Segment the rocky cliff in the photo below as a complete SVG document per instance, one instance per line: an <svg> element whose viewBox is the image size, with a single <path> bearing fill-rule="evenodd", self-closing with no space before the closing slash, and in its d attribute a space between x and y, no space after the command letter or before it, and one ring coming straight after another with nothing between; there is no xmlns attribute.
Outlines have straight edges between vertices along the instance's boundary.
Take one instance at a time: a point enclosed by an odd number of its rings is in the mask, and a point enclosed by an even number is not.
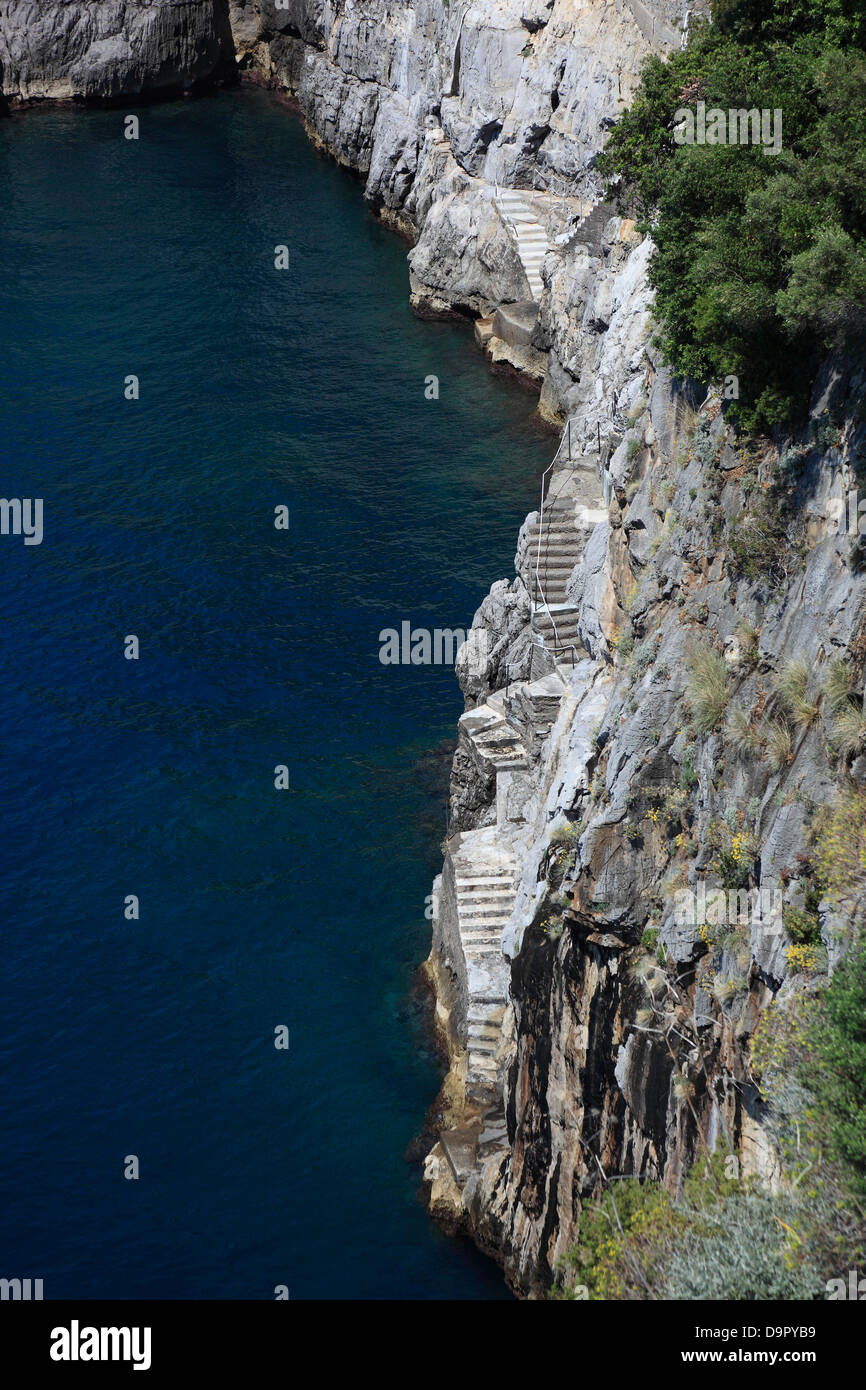
<svg viewBox="0 0 866 1390"><path fill-rule="evenodd" d="M147 3L125 3L121 0L1 0L0 5L0 97L13 102L60 99L106 100L128 95L145 96L172 95L234 73L234 54L226 4L221 0L151 0Z"/></svg>
<svg viewBox="0 0 866 1390"><path fill-rule="evenodd" d="M420 312L471 314L486 352L539 382L541 414L565 427L543 502L519 536L514 579L494 583L458 665L468 705L459 727L444 868L435 886L434 941L429 966L451 1067L442 1095L443 1131L425 1166L433 1213L470 1231L522 1293L542 1293L577 1233L582 1203L612 1174L646 1174L676 1190L699 1151L724 1143L746 1171L773 1183L777 1161L751 1068L749 1042L766 1004L814 984L808 953L791 948L790 912L814 918L832 962L840 941L839 902L814 904L809 855L812 819L860 764L839 754L820 681L841 661L862 694L863 589L856 540L837 524L864 442L856 403L864 385L830 363L811 404L813 425L801 438L745 447L726 425L719 400L672 381L653 344L647 272L653 245L603 203L594 164L607 129L631 94L643 55L678 45L687 15L675 5L618 3L312 6L295 0L284 14L267 3L232 5L239 64L294 92L314 140L362 176L373 209L411 237L410 296ZM705 909L706 890L726 892L723 921ZM690 919L677 908L684 893L699 901Z"/></svg>
<svg viewBox="0 0 866 1390"><path fill-rule="evenodd" d="M434 1214L467 1230L501 1262L513 1287L530 1295L544 1291L577 1231L582 1205L609 1174L647 1174L676 1190L699 1150L724 1142L747 1170L774 1182L775 1155L750 1067L749 1040L767 1003L809 987L815 972L786 927L798 913L815 921L832 965L852 903L815 899L809 848L819 810L866 773L855 742L837 738L839 670L847 693L863 697L864 591L857 536L840 523L866 444L858 405L865 383L833 360L815 387L809 428L790 440L740 441L715 396L671 379L654 345L647 272L654 246L603 202L594 161L647 53L670 51L700 6L665 0L412 0L238 0L55 4L0 2L0 76L6 97L103 96L190 85L227 69L227 41L240 71L291 92L316 143L363 178L372 209L410 238L410 293L419 312L472 316L479 344L538 384L540 412L563 430L543 499L518 536L514 576L495 579L457 664L468 706L459 726L443 872L434 885L434 938L429 967L451 1066L442 1094L442 1133L424 1168ZM719 888L736 895L760 890L771 910L714 914L705 894ZM835 671L836 703L822 693Z"/></svg>

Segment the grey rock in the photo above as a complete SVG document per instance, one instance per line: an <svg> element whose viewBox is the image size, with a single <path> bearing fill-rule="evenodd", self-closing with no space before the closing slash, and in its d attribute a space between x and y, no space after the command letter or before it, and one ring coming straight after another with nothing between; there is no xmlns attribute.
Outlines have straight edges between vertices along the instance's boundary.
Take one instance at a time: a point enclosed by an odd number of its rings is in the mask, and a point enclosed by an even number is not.
<svg viewBox="0 0 866 1390"><path fill-rule="evenodd" d="M173 94L210 80L229 77L234 71L234 50L226 3L221 0L151 0L146 4L125 3L121 0L25 0L0 0L0 92L7 99L26 101L49 99L116 99L122 96Z"/></svg>

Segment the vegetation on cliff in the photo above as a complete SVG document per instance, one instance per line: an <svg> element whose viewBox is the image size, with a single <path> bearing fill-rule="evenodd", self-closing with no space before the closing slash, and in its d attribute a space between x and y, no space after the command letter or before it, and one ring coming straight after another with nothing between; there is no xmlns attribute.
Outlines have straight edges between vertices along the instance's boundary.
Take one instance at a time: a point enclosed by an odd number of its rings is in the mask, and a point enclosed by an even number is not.
<svg viewBox="0 0 866 1390"><path fill-rule="evenodd" d="M714 0L712 25L697 25L686 49L665 60L648 58L633 103L614 128L598 168L614 182L619 200L636 210L641 230L650 231L658 251L650 271L663 350L678 374L707 382L737 377L739 395L730 408L749 429L785 424L804 411L817 364L831 345L844 343L848 351L861 350L866 332L866 12L858 0ZM692 143L678 143L678 111L695 111L701 102L706 113L765 111L768 123L758 143ZM778 153L765 148L776 113L780 113Z"/></svg>
<svg viewBox="0 0 866 1390"><path fill-rule="evenodd" d="M828 986L804 990L766 1010L752 1043L753 1067L781 1163L776 1192L762 1188L754 1178L742 1178L738 1156L721 1151L699 1158L676 1197L658 1183L633 1177L608 1180L602 1197L583 1209L579 1241L563 1261L553 1297L566 1299L751 1300L821 1299L849 1269L862 1267L866 1253L866 942L861 939L841 962Z"/></svg>

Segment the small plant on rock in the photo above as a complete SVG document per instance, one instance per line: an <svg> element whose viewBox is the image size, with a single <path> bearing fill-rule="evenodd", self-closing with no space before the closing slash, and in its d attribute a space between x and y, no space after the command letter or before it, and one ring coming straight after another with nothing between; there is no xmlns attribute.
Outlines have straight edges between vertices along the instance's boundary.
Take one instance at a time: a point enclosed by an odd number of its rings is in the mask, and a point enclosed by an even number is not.
<svg viewBox="0 0 866 1390"><path fill-rule="evenodd" d="M696 650L689 663L686 696L695 726L700 732L707 733L716 727L724 711L727 699L727 673L724 660L707 647Z"/></svg>
<svg viewBox="0 0 866 1390"><path fill-rule="evenodd" d="M767 758L771 768L775 772L779 772L790 763L792 756L793 741L790 727L785 720L777 718L768 720L764 726L764 736L766 744Z"/></svg>
<svg viewBox="0 0 866 1390"><path fill-rule="evenodd" d="M807 727L814 723L819 713L819 702L808 699L806 693L810 675L810 668L803 659L791 659L782 668L776 682L776 688L784 706L790 716L797 724Z"/></svg>
<svg viewBox="0 0 866 1390"><path fill-rule="evenodd" d="M727 740L738 754L748 757L758 757L764 748L764 740L759 730L752 722L751 715L738 704L733 704L728 712L725 724L725 735Z"/></svg>

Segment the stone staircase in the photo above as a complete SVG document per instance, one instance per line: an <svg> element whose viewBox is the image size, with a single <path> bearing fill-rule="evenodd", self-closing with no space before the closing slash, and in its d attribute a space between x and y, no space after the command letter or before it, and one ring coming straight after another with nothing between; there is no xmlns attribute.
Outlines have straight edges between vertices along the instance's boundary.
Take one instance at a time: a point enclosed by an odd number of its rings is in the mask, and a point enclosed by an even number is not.
<svg viewBox="0 0 866 1390"><path fill-rule="evenodd" d="M594 204L568 233L558 239L557 245L564 251L578 244L584 244L595 250L600 246L604 229L611 217L618 216L616 207L602 200Z"/></svg>
<svg viewBox="0 0 866 1390"><path fill-rule="evenodd" d="M511 914L516 896L517 864L496 848L488 830L464 833L454 863L459 933L467 969L469 992L466 1089L469 1096L475 1099L497 1092L496 1055L507 998L509 970L501 951L502 931Z"/></svg>
<svg viewBox="0 0 866 1390"><path fill-rule="evenodd" d="M501 1104L497 1057L508 1000L511 967L502 953L502 934L512 915L517 895L521 830L534 790L530 770L558 715L567 684L563 667L571 664L570 654L556 653L553 668L535 679L521 680L490 693L485 702L465 712L460 720L460 740L466 752L475 760L486 784L495 779L495 823L460 832L449 841L446 937L453 952L459 950L465 970L459 970L466 999L460 1039L466 1046L466 1096L483 1106ZM608 513L603 505L597 463L590 454L553 471L543 511L522 531L520 569L531 595L535 591L536 566L542 591L533 604L532 626L542 640L552 644L554 624L559 642L579 643L576 610L567 602L566 583L583 554L590 529ZM477 1138L468 1131L453 1138L453 1153L446 1149L453 1170L463 1172L465 1156ZM498 1130L489 1137L493 1147L503 1140Z"/></svg>
<svg viewBox="0 0 866 1390"><path fill-rule="evenodd" d="M579 222L575 232L576 238L587 243L591 246L595 246L600 243L604 229L611 217L617 216L617 209L611 204L602 201L594 205L590 213Z"/></svg>
<svg viewBox="0 0 866 1390"><path fill-rule="evenodd" d="M476 754L485 762L490 764L496 773L510 771L522 770L528 767L527 751L517 732L508 722L501 702L493 703L492 696L490 701L467 712L460 719L460 725L469 736Z"/></svg>
<svg viewBox="0 0 866 1390"><path fill-rule="evenodd" d="M579 527L575 498L566 498L545 506L543 514L531 524L528 533L529 548L528 552L529 574L527 582L532 598L532 627L543 643L552 653L557 664L573 665L574 652L554 649L573 645L579 652L582 645L578 631L578 610L569 603L566 593L566 584L585 549L586 535Z"/></svg>
<svg viewBox="0 0 866 1390"><path fill-rule="evenodd" d="M530 197L525 193L511 189L497 189L495 196L496 205L516 242L518 251L530 288L533 300L537 303L541 300L544 288L541 276L541 267L550 245L548 233L538 220Z"/></svg>
<svg viewBox="0 0 866 1390"><path fill-rule="evenodd" d="M522 682L516 685L508 701L507 716L520 733L523 744L530 755L537 756L557 717L565 687L561 674L556 670L530 682ZM488 703L495 704L498 698L494 694Z"/></svg>
<svg viewBox="0 0 866 1390"><path fill-rule="evenodd" d="M582 646L578 630L578 611L568 600L566 585L575 567L583 557L589 535L594 526L607 515L596 470L590 467L579 467L557 472L542 511L538 513L528 528L524 578L532 600L532 626L542 643L551 651L557 665L571 666L579 658Z"/></svg>

